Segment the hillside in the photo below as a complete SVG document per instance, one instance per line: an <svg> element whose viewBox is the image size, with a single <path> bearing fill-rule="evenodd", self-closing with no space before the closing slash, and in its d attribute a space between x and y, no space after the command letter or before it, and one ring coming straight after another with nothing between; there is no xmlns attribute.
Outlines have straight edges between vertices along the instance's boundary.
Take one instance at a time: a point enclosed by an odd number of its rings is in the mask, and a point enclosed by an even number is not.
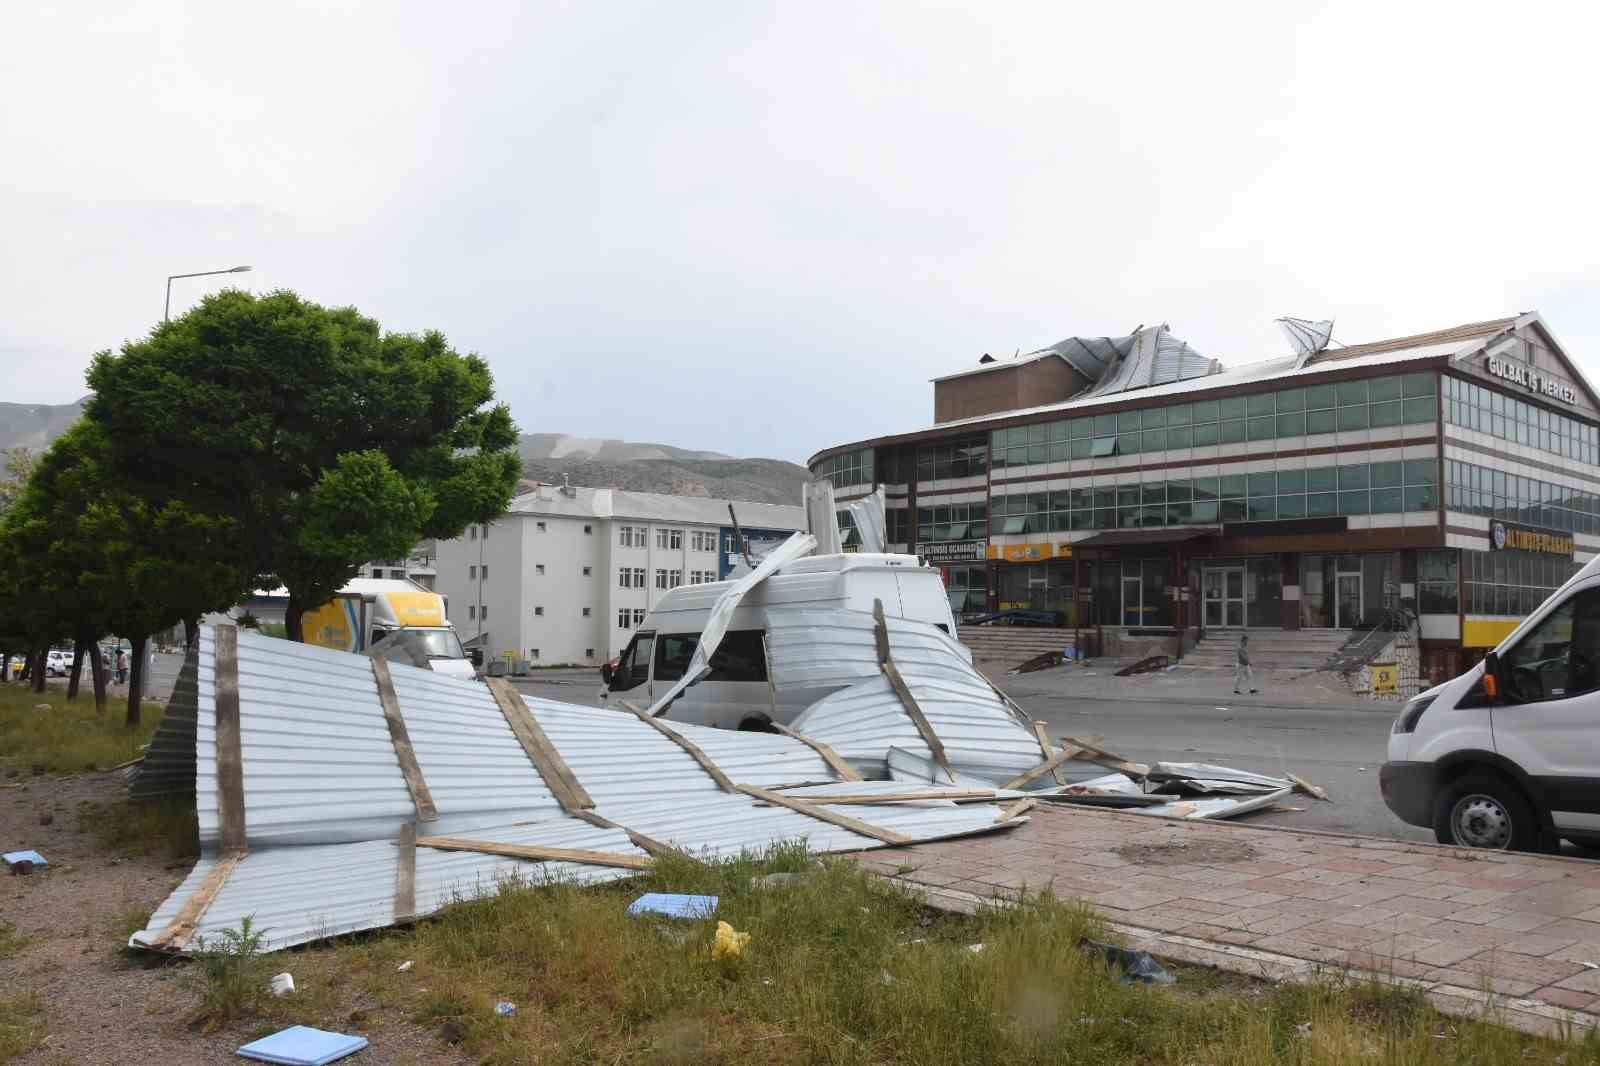
<svg viewBox="0 0 1600 1066"><path fill-rule="evenodd" d="M687 450L657 443L632 442L611 438L588 438L556 433L523 434L519 443L519 450L524 461L551 461L570 462L589 460L604 463L631 462L641 460L725 460L733 458L716 452Z"/></svg>
<svg viewBox="0 0 1600 1066"><path fill-rule="evenodd" d="M558 460L524 461L524 477L558 485L565 474L574 485L780 504L798 505L801 500L801 487L810 477L805 467L774 459L644 459L616 462Z"/></svg>
<svg viewBox="0 0 1600 1066"><path fill-rule="evenodd" d="M0 451L23 446L40 453L81 416L87 396L72 404L52 405L13 403L0 403Z"/></svg>

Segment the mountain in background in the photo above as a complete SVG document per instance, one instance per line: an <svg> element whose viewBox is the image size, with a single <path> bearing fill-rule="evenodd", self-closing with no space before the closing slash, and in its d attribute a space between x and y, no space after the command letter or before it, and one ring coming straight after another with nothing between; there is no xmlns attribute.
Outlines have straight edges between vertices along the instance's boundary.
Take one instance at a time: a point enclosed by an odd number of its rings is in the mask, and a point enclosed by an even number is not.
<svg viewBox="0 0 1600 1066"><path fill-rule="evenodd" d="M797 505L810 472L798 465L774 459L739 459L715 452L684 449L658 443L638 443L609 438L589 438L553 433L524 434L518 443L526 480L560 484L564 475L577 486ZM80 417L88 396L74 403L59 405L0 403L0 450L23 446L40 453Z"/></svg>
<svg viewBox="0 0 1600 1066"><path fill-rule="evenodd" d="M66 431L81 415L89 397L85 396L75 403L58 405L0 403L0 451L18 447L25 447L40 453L57 437Z"/></svg>

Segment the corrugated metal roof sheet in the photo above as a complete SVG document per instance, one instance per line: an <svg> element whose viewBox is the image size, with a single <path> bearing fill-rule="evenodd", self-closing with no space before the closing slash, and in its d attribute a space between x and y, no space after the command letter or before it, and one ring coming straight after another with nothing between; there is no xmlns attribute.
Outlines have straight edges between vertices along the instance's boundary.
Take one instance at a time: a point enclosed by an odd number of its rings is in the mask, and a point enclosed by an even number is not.
<svg viewBox="0 0 1600 1066"><path fill-rule="evenodd" d="M194 752L197 706L198 648L187 654L159 722L140 763L131 768L128 778L131 798L150 799L162 796L192 794L195 786L195 765Z"/></svg>
<svg viewBox="0 0 1600 1066"><path fill-rule="evenodd" d="M559 487L543 486L514 498L507 509L511 514L518 514L627 519L725 526L729 524L729 504L733 506L741 526L756 529L805 530L806 526L805 512L801 505L785 505L607 489L572 487L570 495Z"/></svg>
<svg viewBox="0 0 1600 1066"><path fill-rule="evenodd" d="M250 914L275 948L394 922L399 832L417 816L378 694L369 658L242 632L236 643L246 853L199 916L197 936L212 938ZM745 795L723 792L690 753L633 715L531 698L527 711L605 819L693 854L726 855L804 838L818 852L880 847L878 838ZM420 836L454 836L495 843L592 850L637 858L642 854L622 829L597 827L564 812L530 760L486 686L391 663L394 692L421 776L440 816L417 827ZM197 729L192 753L204 858L130 943L149 946L206 884L219 844L217 718L218 647L215 628L203 627L196 663ZM589 882L628 876L627 870L559 861L540 862L420 846L416 849L415 914L424 915L455 899L493 890L507 876ZM829 784L836 778L818 754L800 741L775 735L722 731L673 723L735 783L759 787ZM919 803L824 807L871 827L920 841L996 829L997 805ZM885 790L926 788L883 782Z"/></svg>
<svg viewBox="0 0 1600 1066"><path fill-rule="evenodd" d="M1519 318L1515 316L1460 325L1437 331L1335 348L1325 348L1308 359L1308 365L1315 365L1375 354L1430 348L1454 351L1468 341L1504 332L1514 327Z"/></svg>

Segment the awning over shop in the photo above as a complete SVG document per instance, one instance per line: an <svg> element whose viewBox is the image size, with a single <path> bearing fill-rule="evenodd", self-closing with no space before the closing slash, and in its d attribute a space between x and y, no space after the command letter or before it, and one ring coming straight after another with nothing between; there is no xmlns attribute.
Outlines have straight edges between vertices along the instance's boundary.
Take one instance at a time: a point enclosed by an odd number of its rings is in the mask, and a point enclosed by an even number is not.
<svg viewBox="0 0 1600 1066"><path fill-rule="evenodd" d="M1150 545L1154 544L1187 542L1217 535L1222 531L1219 527L1190 527L1173 529L1123 530L1102 532L1073 543L1073 549Z"/></svg>

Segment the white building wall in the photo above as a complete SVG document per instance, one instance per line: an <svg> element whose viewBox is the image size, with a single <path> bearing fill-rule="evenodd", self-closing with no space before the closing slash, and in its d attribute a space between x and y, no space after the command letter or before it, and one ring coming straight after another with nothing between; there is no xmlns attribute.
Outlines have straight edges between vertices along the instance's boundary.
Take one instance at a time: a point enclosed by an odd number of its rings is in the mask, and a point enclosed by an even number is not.
<svg viewBox="0 0 1600 1066"><path fill-rule="evenodd" d="M453 540L438 542L436 591L448 598L448 616L464 642L488 633L485 657L492 658L520 645L521 630L517 627L518 594L511 579L520 572L522 558L521 515L511 515ZM488 578L483 577L483 567L488 566ZM483 617L482 607L488 607L487 617Z"/></svg>
<svg viewBox="0 0 1600 1066"><path fill-rule="evenodd" d="M520 582L520 624L523 635L518 654L536 665L573 664L596 665L606 645L600 579L601 545L605 538L605 522L594 518L522 515L523 561L520 575L508 574L505 581L514 586Z"/></svg>

